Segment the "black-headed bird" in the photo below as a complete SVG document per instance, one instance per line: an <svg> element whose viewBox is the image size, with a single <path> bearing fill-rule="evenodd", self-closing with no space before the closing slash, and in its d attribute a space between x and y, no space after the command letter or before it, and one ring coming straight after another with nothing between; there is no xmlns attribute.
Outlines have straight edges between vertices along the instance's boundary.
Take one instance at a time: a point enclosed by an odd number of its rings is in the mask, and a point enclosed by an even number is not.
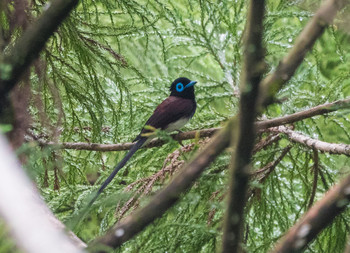
<svg viewBox="0 0 350 253"><path fill-rule="evenodd" d="M145 124L145 126L151 126L152 128L164 130L168 132L179 130L192 118L196 110L197 105L196 103L194 91L194 86L197 82L184 77L181 77L172 82L170 89L170 95L160 104L157 107ZM134 140L135 143L126 155L114 169L113 171L100 187L96 194L90 202L88 206L91 206L97 198L112 180L118 172L127 162L139 148L141 148L147 141L152 139L154 136L151 129L144 127L139 134Z"/></svg>

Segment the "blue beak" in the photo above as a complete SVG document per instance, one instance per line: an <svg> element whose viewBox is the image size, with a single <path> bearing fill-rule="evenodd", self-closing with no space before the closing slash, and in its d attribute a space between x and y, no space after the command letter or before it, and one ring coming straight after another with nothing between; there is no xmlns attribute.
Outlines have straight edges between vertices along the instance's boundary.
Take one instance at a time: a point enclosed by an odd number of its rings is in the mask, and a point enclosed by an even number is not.
<svg viewBox="0 0 350 253"><path fill-rule="evenodd" d="M192 86L196 84L198 82L196 81L191 81L190 83L185 86L185 88L191 87Z"/></svg>

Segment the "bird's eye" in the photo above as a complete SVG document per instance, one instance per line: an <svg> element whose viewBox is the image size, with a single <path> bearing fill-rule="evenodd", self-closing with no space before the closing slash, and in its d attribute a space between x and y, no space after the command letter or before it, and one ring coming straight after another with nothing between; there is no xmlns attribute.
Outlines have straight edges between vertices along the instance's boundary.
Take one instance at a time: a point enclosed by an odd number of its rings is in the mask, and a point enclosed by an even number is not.
<svg viewBox="0 0 350 253"><path fill-rule="evenodd" d="M182 92L184 89L184 85L181 83L177 83L176 88L176 89L178 92Z"/></svg>

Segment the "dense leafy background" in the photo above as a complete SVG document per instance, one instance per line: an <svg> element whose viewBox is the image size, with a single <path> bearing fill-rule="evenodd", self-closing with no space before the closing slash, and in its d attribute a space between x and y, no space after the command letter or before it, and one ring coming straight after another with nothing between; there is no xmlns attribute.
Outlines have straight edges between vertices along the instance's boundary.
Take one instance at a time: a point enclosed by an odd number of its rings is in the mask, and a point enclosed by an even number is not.
<svg viewBox="0 0 350 253"><path fill-rule="evenodd" d="M199 81L196 89L198 109L190 124L184 129L201 129L221 126L225 120L237 112L237 106L242 53L242 42L247 13L247 2L242 0L230 1L198 1L186 0L102 1L83 1L50 41L33 71L32 78L33 96L31 110L35 134L47 134L53 141L113 143L132 141L156 106L167 96L170 83L180 75ZM227 188L227 166L229 162L229 151L219 157L181 201L139 235L115 252L213 252L220 246L222 222L225 205L224 199ZM248 200L245 241L248 252L266 252L273 244L307 209L313 182L313 151L292 143L292 148L263 184L253 181L251 187L260 191ZM41 149L29 143L19 151L28 155L27 169L36 181L48 205L61 220L70 224L84 205L84 201L106 177L125 152L100 152ZM271 118L292 113L320 104L350 96L349 62L350 52L350 36L338 27L337 23L326 31L290 82L277 96L284 102L269 107L262 117ZM126 185L153 175L161 169L167 156L181 147L177 142L172 142L162 147L139 151L101 196L85 219L73 231L86 242L102 234L120 218L120 210L134 195L139 196L146 188L137 188L143 181L125 192ZM268 1L265 23L266 60L270 72L274 70L312 14L319 1ZM319 116L295 124L295 129L311 137L330 142L350 144L348 111L340 111L327 116ZM349 160L343 156L320 154L320 161L316 199L320 198L331 185L349 171ZM341 252L349 231L349 214L344 214L308 248L306 252ZM288 140L283 139L254 155L254 170L261 168L278 157L283 149L290 144ZM149 194L142 197L139 204L143 205L152 193L161 188L170 178L167 172L164 180L156 180ZM181 153L178 160L188 160L194 151ZM10 245L1 243L0 252L7 252ZM40 10L42 3L34 0L34 10ZM123 209L128 213L133 210L133 204L127 204L130 209ZM195 144L193 151L202 144ZM97 180L94 186L88 183ZM195 143L187 140L184 144ZM102 174L97 179L96 172Z"/></svg>

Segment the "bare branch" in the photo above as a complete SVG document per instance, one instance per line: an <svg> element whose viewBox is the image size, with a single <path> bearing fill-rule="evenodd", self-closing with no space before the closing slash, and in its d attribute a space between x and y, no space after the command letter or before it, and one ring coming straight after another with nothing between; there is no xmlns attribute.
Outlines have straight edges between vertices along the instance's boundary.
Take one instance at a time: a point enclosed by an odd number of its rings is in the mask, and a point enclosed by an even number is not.
<svg viewBox="0 0 350 253"><path fill-rule="evenodd" d="M35 189L33 183L29 180L16 160L11 149L7 144L3 136L0 136L0 169L1 173L0 182L0 213L9 227L11 234L16 238L16 244L22 248L25 252L34 253L60 252L71 253L83 252L80 248L86 245L78 239L73 233L70 240L64 233L64 225L58 220L54 216L44 203Z"/></svg>
<svg viewBox="0 0 350 253"><path fill-rule="evenodd" d="M260 130L285 124L289 124L315 116L325 114L336 111L340 109L349 108L350 106L350 98L346 99L340 100L331 103L327 103L320 105L314 107L303 111L269 120L259 121L255 123L255 127ZM104 152L109 151L120 151L129 150L133 145L133 143L107 144L92 143L74 142L66 142L62 143L48 142L36 136L31 132L27 132L34 140L38 141L40 145L44 146L48 146L59 149L68 149L83 150L100 151ZM208 128L210 129L195 130L182 133L176 134L171 135L173 139L178 141L199 138L211 137L221 128ZM149 148L164 145L165 142L158 139L153 140L146 146L143 148Z"/></svg>
<svg viewBox="0 0 350 253"><path fill-rule="evenodd" d="M327 192L324 197L313 206L300 220L297 224L292 227L280 241L272 252L300 252L325 228L333 221L336 216L343 212L350 201L350 176L348 176L340 183Z"/></svg>
<svg viewBox="0 0 350 253"><path fill-rule="evenodd" d="M123 67L127 67L127 62L124 57L113 50L113 49L106 45L104 45L93 39L86 37L81 34L77 35L86 43L86 42L92 44L93 46L101 48L105 50L111 54L116 60L120 61Z"/></svg>
<svg viewBox="0 0 350 253"><path fill-rule="evenodd" d="M77 142L66 142L58 144L51 142L47 142L40 138L38 138L30 132L29 133L34 140L38 141L40 145L44 146L48 146L59 149L68 149L81 150L104 151L102 152L109 151L121 151L128 150L132 147L134 143L128 142L130 143L110 144L89 143ZM208 129L199 130L199 131L195 130L171 135L174 140L179 141L192 139L199 138L211 137L216 132L220 129L218 128L210 128ZM157 138L156 138L144 147L141 148L150 148L164 145L166 142Z"/></svg>
<svg viewBox="0 0 350 253"><path fill-rule="evenodd" d="M286 134L289 139L294 142L299 143L311 149L315 149L322 152L326 152L332 154L341 154L345 155L350 156L350 145L345 144L341 144L331 143L325 142L308 137L302 134L296 132L284 126L278 126L280 127L276 127L267 129L267 131L275 133L282 133Z"/></svg>
<svg viewBox="0 0 350 253"><path fill-rule="evenodd" d="M287 124L289 124L319 115L321 115L336 111L340 109L350 108L350 98L346 98L348 99L339 100L329 103L327 103L313 107L309 109L304 110L300 112L294 113L290 115L284 116L269 120L257 122L257 127L260 129L264 129L276 126Z"/></svg>

